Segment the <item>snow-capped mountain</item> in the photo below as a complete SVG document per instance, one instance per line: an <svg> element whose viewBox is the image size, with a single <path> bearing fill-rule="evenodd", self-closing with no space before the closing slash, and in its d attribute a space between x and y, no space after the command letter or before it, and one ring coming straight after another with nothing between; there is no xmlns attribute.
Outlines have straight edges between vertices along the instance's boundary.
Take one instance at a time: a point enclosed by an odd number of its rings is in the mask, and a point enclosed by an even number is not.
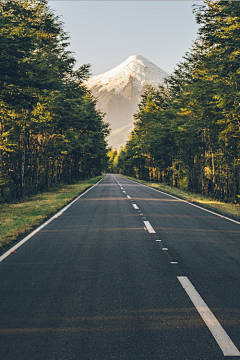
<svg viewBox="0 0 240 360"><path fill-rule="evenodd" d="M86 81L86 85L91 91L98 101L97 106L102 112L106 113L105 121L110 123L111 133L108 139L108 145L118 149L120 146L124 146L133 127L133 114L137 111L141 96L147 84L151 84L156 87L159 84L163 84L163 79L168 76L168 74L141 55L132 55L125 61L111 70L102 74L92 77Z"/></svg>

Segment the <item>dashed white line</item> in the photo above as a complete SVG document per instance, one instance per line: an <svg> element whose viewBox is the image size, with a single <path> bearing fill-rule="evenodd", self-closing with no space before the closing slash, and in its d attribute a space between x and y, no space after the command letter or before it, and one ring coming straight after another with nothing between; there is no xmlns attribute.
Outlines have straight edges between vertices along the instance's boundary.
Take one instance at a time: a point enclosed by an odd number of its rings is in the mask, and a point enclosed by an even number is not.
<svg viewBox="0 0 240 360"><path fill-rule="evenodd" d="M157 192L161 193L170 197L178 200L179 201L195 207L200 209L206 212L210 213L219 217L235 223L240 225L240 221L235 220L228 217L222 215L213 211L209 210L198 205L192 203L186 200L184 200L182 199L167 193L164 193L166 192L154 188L143 184L141 184L136 181L129 179L128 180L137 184L137 185L147 187L147 188Z"/></svg>
<svg viewBox="0 0 240 360"><path fill-rule="evenodd" d="M113 176L115 180L122 189L122 186L118 181L115 176Z"/></svg>
<svg viewBox="0 0 240 360"><path fill-rule="evenodd" d="M188 278L184 276L178 276L179 281L191 300L200 315L214 337L220 348L225 356L240 356L240 352L239 351L219 322L199 294ZM180 199L174 196L165 193L161 191L156 189L150 188L151 189L169 196L178 200L184 202L208 212L221 217L223 219L223 216L210 210L206 209L194 204L188 202L188 201ZM151 233L156 233L148 221L143 221L145 225L144 229ZM224 218L235 223L239 224L240 222L229 218L224 216ZM171 262L171 264L178 264L178 262ZM154 241L158 241L161 242L162 240L158 239ZM161 250L168 250L168 248L164 248ZM135 208L134 204L132 204ZM122 192L126 193L125 191Z"/></svg>
<svg viewBox="0 0 240 360"><path fill-rule="evenodd" d="M143 221L143 222L149 233L156 233L152 226L151 225L149 221Z"/></svg>
<svg viewBox="0 0 240 360"><path fill-rule="evenodd" d="M133 208L137 210L138 209L140 208L135 204L132 204L133 207L135 207Z"/></svg>
<svg viewBox="0 0 240 360"><path fill-rule="evenodd" d="M209 308L190 281L186 276L178 276L178 279L194 305L205 323L208 327L225 356L240 356L240 352L239 351L230 338Z"/></svg>

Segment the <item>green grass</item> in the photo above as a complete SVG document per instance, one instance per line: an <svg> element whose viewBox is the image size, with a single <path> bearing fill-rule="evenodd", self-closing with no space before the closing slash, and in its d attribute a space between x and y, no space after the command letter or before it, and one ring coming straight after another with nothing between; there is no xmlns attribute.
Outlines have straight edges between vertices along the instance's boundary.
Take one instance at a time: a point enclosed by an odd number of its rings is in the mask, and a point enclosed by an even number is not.
<svg viewBox="0 0 240 360"><path fill-rule="evenodd" d="M135 181L139 182L157 189L172 195L174 195L180 198L199 205L227 216L240 220L240 205L238 204L229 203L208 197L185 190L180 189L167 185L163 183L156 183L148 181L149 182L130 177L126 176L126 177Z"/></svg>
<svg viewBox="0 0 240 360"><path fill-rule="evenodd" d="M0 205L0 225L1 229L0 244L0 248L4 248L22 236L41 224L48 218L55 213L89 187L98 181L104 176L99 176L71 185L63 186L41 194L36 195L17 203Z"/></svg>

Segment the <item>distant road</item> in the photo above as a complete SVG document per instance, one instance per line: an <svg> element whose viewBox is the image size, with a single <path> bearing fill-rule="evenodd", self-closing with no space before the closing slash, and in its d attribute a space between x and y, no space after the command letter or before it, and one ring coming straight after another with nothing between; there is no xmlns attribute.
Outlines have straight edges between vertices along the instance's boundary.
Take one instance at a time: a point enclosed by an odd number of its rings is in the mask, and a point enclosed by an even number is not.
<svg viewBox="0 0 240 360"><path fill-rule="evenodd" d="M108 175L51 221L9 256L0 258L0 282L1 286L0 307L0 359L9 360L141 360L203 360L240 359L240 223L234 222L163 193L117 175Z"/></svg>

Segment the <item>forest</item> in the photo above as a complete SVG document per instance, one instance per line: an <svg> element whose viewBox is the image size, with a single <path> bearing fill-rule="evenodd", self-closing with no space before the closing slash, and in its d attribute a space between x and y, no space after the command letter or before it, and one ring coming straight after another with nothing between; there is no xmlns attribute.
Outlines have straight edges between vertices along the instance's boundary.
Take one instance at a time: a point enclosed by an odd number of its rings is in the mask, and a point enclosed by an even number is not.
<svg viewBox="0 0 240 360"><path fill-rule="evenodd" d="M24 197L44 191L61 183L69 184L87 178L101 174L106 167L108 162L106 137L109 132L109 126L104 122L102 113L96 109L96 101L82 83L88 78L90 73L90 65L86 64L74 71L74 66L76 62L72 54L67 49L69 38L63 28L63 24L48 6L47 1L43 0L21 1L22 0L8 1L0 0L0 110L1 114L0 135L0 202L15 201Z"/></svg>
<svg viewBox="0 0 240 360"><path fill-rule="evenodd" d="M0 133L0 202L16 201L24 197L44 191L63 182L67 184L101 174L105 169L141 179L161 182L226 201L240 202L240 3L236 1L205 1L203 5L195 5L193 9L199 27L198 36L191 48L169 77L165 79L165 85L155 88L148 86L142 96L135 118L135 125L129 140L119 153L114 149L108 151L106 138L109 133L109 125L104 122L104 115L96 109L96 101L82 83L90 76L90 65L86 64L75 70L76 61L72 53L68 51L69 37L64 30L62 23L49 7L46 0L20 1L0 0L0 110L1 114Z"/></svg>
<svg viewBox="0 0 240 360"><path fill-rule="evenodd" d="M239 202L240 162L240 3L236 1L205 1L203 5L195 5L193 9L199 27L198 36L191 48L169 77L165 81L165 85L155 88L148 86L142 97L138 110L135 116L135 125L128 142L119 154L113 150L110 154L110 170L145 180L164 182L172 186L183 188L212 197L228 201Z"/></svg>

